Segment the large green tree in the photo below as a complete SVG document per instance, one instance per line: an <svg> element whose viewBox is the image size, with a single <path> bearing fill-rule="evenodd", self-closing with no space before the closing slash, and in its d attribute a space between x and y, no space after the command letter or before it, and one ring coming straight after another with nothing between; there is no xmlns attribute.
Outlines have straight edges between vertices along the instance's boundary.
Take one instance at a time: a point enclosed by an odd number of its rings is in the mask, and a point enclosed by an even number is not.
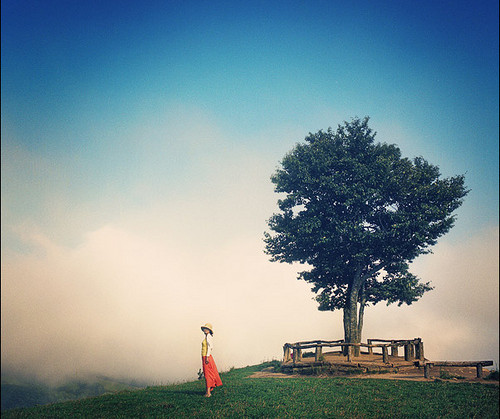
<svg viewBox="0 0 500 419"><path fill-rule="evenodd" d="M306 136L305 143L298 143L283 159L281 165L272 177L276 192L286 195L277 201L280 210L267 221L272 233L265 233L266 252L273 261L308 264L309 269L299 273L299 278L311 283L320 310L343 309L344 337L346 342L360 343L365 306L379 302L411 304L432 288L429 283L424 283L409 271L409 265L418 255L430 252L430 247L453 226L456 217L452 214L461 204L467 192L462 175L442 179L438 168L420 157L413 159L403 158L397 145L374 142L375 134L368 126L368 118L360 119L356 118L333 129Z"/></svg>

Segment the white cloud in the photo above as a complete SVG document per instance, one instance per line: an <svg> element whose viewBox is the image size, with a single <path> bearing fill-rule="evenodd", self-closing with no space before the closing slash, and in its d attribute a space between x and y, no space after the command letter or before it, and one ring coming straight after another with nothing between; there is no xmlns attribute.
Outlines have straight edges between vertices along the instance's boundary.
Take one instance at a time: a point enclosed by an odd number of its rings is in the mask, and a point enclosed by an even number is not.
<svg viewBox="0 0 500 419"><path fill-rule="evenodd" d="M134 377L159 382L193 378L198 367L201 335L199 326L208 321L214 323L216 342L216 359L221 370L281 357L281 346L287 341L342 337L341 314L318 312L307 284L295 280L296 267L269 263L263 253L260 238L236 238L210 250L203 246L178 247L175 240L157 240L139 236L110 225L88 235L84 243L76 249L61 248L40 235L33 237L42 251L32 255L19 255L2 263L2 363L44 376L90 372ZM424 338L427 357L434 359L493 359L498 347L498 260L495 245L498 234L489 231L464 244L454 246L444 243L438 246L435 254L420 261L416 270L425 279L431 279L437 288L411 307L386 307L380 305L367 310L364 337Z"/></svg>
<svg viewBox="0 0 500 419"><path fill-rule="evenodd" d="M76 249L64 249L42 238L38 242L44 252L8 260L2 267L2 362L44 376L68 374L85 371L105 374L126 375L160 381L192 377L199 362L200 325L208 320L215 324L220 365L223 369L278 356L285 337L307 323L305 311L318 315L304 285L293 280L293 273L289 267L270 265L262 253L260 240L237 240L212 250L180 249L173 243L150 241L109 226L90 234L84 244Z"/></svg>

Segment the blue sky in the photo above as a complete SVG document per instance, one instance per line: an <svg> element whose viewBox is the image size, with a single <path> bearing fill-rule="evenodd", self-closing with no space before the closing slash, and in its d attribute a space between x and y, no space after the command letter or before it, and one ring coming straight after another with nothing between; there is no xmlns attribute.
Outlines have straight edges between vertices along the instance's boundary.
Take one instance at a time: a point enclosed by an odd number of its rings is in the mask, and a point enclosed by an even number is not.
<svg viewBox="0 0 500 419"><path fill-rule="evenodd" d="M2 83L2 256L8 267L2 289L22 291L19 266L30 261L47 274L44 280L62 273L53 293L68 286L63 271L85 282L80 263L63 269L61 257L78 260L95 253L80 252L107 240L130 243L131 249L139 242L155 253L166 246L174 261L190 254L202 258L206 249L221 251L199 269L205 272L224 256L244 266L262 258L262 236L266 220L276 208L270 177L283 155L308 134L368 114L379 141L399 144L405 156L422 156L440 167L444 177L464 173L471 192L458 212L457 226L443 240L443 246L463 246L463 242L480 243L483 234L497 246L498 222L498 2L442 1L291 1L213 2L191 1L2 1ZM294 282L294 271L259 260L262 279L283 274L286 281ZM122 251L113 270L104 263L95 273L100 279L96 291L121 269ZM498 283L498 257L488 257L494 264L483 279L488 286ZM2 308L2 321L19 316L20 305L13 302ZM152 292L168 292L176 278L152 286ZM494 299L492 313L483 314L497 327L498 302ZM199 271L182 274L183 281L197 285ZM304 295L310 310L310 292L302 286L294 298ZM122 311L130 301L123 295L114 302ZM231 307L211 314L223 321ZM8 354L16 352L14 346L1 362L15 364ZM44 336L52 343L55 331L48 328ZM248 250L249 259L239 253L237 243ZM62 313L55 311L49 322L56 324ZM339 333L331 326L316 333ZM217 282L215 272L209 272L206 280ZM236 290L245 289L242 280L233 284ZM40 300L40 311L49 306L48 300ZM136 288L125 280L124 291ZM109 325L121 325L118 316ZM490 347L498 344L498 331ZM245 356L232 362L249 362ZM158 267L166 276L170 268ZM145 269L138 260L136 270ZM82 314L91 308L81 305Z"/></svg>

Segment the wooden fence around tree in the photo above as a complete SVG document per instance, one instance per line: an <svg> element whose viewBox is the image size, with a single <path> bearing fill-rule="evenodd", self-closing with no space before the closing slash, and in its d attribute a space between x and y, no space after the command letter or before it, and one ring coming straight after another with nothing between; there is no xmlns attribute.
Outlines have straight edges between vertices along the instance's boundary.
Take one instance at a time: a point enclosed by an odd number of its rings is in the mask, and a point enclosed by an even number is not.
<svg viewBox="0 0 500 419"><path fill-rule="evenodd" d="M284 355L283 363L287 363L292 362L294 366L302 361L303 350L308 349L315 349L314 357L316 363L324 360L323 353L323 348L340 348L339 352L345 354L348 362L352 362L354 357L353 352L353 348L357 347L362 348L367 348L365 354L372 355L378 355L373 352L374 348L381 349L382 362L388 364L389 362L389 348L391 357L399 356L399 347L404 348L404 361L413 362L414 366L419 368L423 367L424 371L424 377L429 379L431 367L476 367L476 374L477 378L482 378L483 374L483 367L493 365L493 361L430 361L425 359L424 354L423 342L421 338L413 338L415 339L398 340L368 339L366 343L353 344L344 342L344 340L337 340L329 341L321 340L307 341L292 343L285 343L283 347Z"/></svg>
<svg viewBox="0 0 500 419"><path fill-rule="evenodd" d="M322 358L323 352L323 348L340 348L340 352L346 353L348 363L353 359L353 347L366 348L369 355L374 355L373 348L381 348L381 352L382 362L389 363L389 348L392 356L398 356L398 348L404 347L404 356L406 361L420 360L425 361L424 354L423 343L420 337L407 340L396 340L368 339L366 343L361 343L357 344L344 342L344 340L339 340L327 341L323 340L307 341L292 343L285 343L283 347L284 353L284 363L292 361L295 363L302 361L302 351L306 349L315 349L315 361L318 362Z"/></svg>

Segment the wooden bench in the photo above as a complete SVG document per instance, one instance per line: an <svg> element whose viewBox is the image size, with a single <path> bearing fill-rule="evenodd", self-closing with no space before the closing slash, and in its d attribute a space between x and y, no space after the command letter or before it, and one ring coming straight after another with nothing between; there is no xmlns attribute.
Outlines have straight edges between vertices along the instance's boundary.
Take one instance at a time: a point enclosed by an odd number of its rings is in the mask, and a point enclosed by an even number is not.
<svg viewBox="0 0 500 419"><path fill-rule="evenodd" d="M476 378L483 378L483 367L493 365L493 361L425 361L423 362L418 362L415 364L419 367L424 367L424 377L429 379L430 373L430 368L435 366L452 367L476 367Z"/></svg>

